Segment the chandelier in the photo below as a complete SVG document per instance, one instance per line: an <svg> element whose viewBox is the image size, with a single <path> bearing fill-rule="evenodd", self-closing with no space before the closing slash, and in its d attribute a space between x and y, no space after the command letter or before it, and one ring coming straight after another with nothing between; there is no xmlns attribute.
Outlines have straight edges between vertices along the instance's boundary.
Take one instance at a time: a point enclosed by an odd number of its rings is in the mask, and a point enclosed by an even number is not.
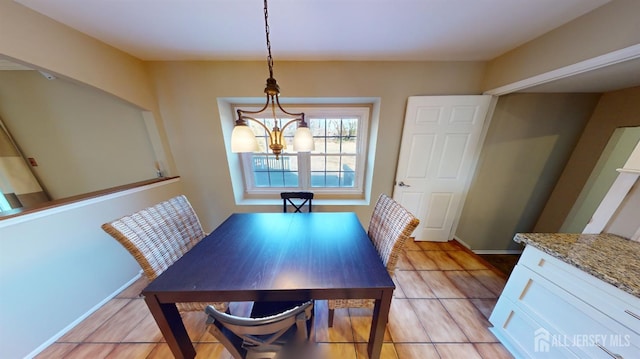
<svg viewBox="0 0 640 359"><path fill-rule="evenodd" d="M264 0L264 12L266 41L268 53L267 59L269 72L269 77L266 81L266 85L264 92L266 95L266 103L259 111L250 111L237 109L237 117L231 138L231 149L233 153L251 152L255 152L259 149L257 140L255 134L248 124L250 120L262 126L268 135L269 143L269 147L277 159L278 159L286 145L283 135L285 129L293 123L298 123L294 136L293 143L293 150L299 152L309 152L314 150L314 144L313 137L306 121L304 113L292 113L283 109L279 101L279 87L273 75L273 61L269 36L267 0ZM270 109L274 122L274 126L271 130L261 121L253 117L267 111ZM280 122L276 115L276 106L283 113L293 118L280 127Z"/></svg>

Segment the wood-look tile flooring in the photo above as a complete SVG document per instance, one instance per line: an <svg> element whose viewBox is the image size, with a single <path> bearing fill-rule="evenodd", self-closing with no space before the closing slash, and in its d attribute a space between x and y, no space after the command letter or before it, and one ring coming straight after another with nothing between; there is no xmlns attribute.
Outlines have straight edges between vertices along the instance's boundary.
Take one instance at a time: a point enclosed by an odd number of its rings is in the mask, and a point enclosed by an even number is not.
<svg viewBox="0 0 640 359"><path fill-rule="evenodd" d="M396 286L381 356L385 359L478 358L495 359L512 357L487 328L491 325L487 320L507 279L487 263L455 242L412 242L407 245L399 261L394 280ZM36 358L94 359L107 358L173 358L171 353L139 293L148 284L142 278L125 290L42 352ZM349 359L367 358L366 347L371 319L371 309L336 309L333 329L327 327L327 301L318 301L316 307L314 359L332 358ZM183 313L183 320L197 352L197 358L232 358L229 354L206 329L204 312ZM231 312L241 315L250 311L251 303L232 303Z"/></svg>

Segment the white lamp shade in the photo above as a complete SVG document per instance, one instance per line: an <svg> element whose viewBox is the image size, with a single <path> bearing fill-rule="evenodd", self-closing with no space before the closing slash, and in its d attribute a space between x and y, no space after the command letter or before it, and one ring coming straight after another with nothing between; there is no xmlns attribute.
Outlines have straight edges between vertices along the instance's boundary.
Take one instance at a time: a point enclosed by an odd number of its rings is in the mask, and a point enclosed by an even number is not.
<svg viewBox="0 0 640 359"><path fill-rule="evenodd" d="M243 125L236 125L233 129L231 137L231 151L234 153L251 152L255 152L259 149L257 140L254 133L249 126Z"/></svg>
<svg viewBox="0 0 640 359"><path fill-rule="evenodd" d="M293 144L294 151L301 152L310 152L315 150L315 144L310 129L307 127L298 127L294 135Z"/></svg>

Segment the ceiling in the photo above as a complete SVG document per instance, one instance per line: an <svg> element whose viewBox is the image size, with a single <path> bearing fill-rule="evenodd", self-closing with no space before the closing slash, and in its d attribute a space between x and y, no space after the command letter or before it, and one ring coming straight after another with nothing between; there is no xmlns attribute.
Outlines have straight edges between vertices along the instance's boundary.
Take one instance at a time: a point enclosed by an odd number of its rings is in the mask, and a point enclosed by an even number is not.
<svg viewBox="0 0 640 359"><path fill-rule="evenodd" d="M494 58L605 4L611 0L270 0L268 6L270 38L274 61L284 60L389 61L486 61ZM263 1L256 0L13 0L31 9L143 60L267 60ZM554 91L550 86L539 91Z"/></svg>
<svg viewBox="0 0 640 359"><path fill-rule="evenodd" d="M275 60L457 60L466 61L489 60L609 2L608 0L271 0L268 5L272 49ZM19 3L143 60L253 60L266 58L263 0L14 0Z"/></svg>

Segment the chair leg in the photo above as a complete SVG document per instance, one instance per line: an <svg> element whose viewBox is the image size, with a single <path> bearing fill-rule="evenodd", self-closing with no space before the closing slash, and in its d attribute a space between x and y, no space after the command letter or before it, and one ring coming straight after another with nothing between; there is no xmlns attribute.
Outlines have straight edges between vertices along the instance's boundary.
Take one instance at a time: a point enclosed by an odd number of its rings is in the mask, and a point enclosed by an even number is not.
<svg viewBox="0 0 640 359"><path fill-rule="evenodd" d="M307 341L309 338L309 332L308 325L307 327L308 322L306 318L306 312L301 312L303 313L299 313L296 317L296 328L297 326L296 335L296 340L300 342Z"/></svg>
<svg viewBox="0 0 640 359"><path fill-rule="evenodd" d="M209 332L216 338L217 338L224 347L231 355L235 359L242 359L246 357L246 352L241 346L243 340L231 333L228 335L233 336L233 340L225 334L226 329L217 321L211 324L210 323Z"/></svg>
<svg viewBox="0 0 640 359"><path fill-rule="evenodd" d="M334 309L329 309L328 316L328 325L329 327L333 327L334 313Z"/></svg>

